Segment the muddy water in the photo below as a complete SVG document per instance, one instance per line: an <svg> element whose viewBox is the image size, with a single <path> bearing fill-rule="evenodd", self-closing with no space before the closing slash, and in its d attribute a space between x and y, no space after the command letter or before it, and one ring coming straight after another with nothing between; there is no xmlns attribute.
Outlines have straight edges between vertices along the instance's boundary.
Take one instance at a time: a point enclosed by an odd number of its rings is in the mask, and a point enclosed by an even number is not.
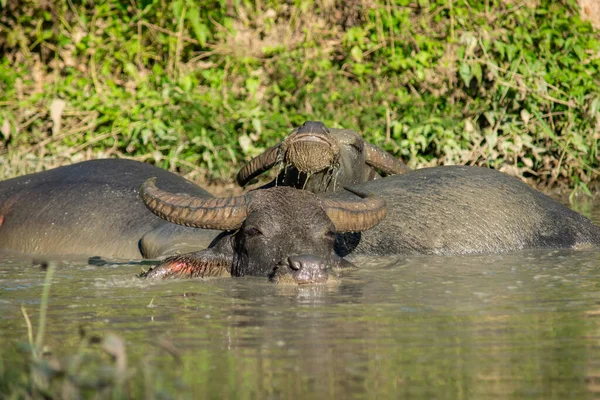
<svg viewBox="0 0 600 400"><path fill-rule="evenodd" d="M126 340L129 371L153 390L188 398L500 398L583 399L600 397L600 250L562 251L532 251L503 255L447 257L394 257L356 262L363 268L345 274L338 285L305 287L276 286L259 279L222 279L149 283L133 277L140 267L132 265L100 267L68 262L58 265L51 287L46 342L55 354L62 355L77 353L82 329L89 336L115 332ZM36 325L44 273L26 262L4 257L0 263L0 353L6 366L16 365L25 357L16 349L27 340L27 328L20 308L23 304ZM600 203L579 205L578 209L600 225ZM169 354L170 345L176 347L176 358Z"/></svg>

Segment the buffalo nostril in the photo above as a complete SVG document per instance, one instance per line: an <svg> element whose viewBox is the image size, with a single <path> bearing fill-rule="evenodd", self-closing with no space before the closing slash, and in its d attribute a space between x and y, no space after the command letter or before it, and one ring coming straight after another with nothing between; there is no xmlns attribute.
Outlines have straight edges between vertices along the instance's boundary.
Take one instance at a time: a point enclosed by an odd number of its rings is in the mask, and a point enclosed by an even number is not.
<svg viewBox="0 0 600 400"><path fill-rule="evenodd" d="M285 280L298 284L303 284L327 282L329 278L328 268L328 263L324 258L308 254L302 254L285 257L278 265L278 268L275 269L270 277L274 281L280 283Z"/></svg>
<svg viewBox="0 0 600 400"><path fill-rule="evenodd" d="M322 258L317 256L307 255L296 255L294 256L289 256L287 259L287 266L293 271L310 271L314 272L319 271L319 272L326 271L328 268L327 262Z"/></svg>
<svg viewBox="0 0 600 400"><path fill-rule="evenodd" d="M302 268L302 264L301 261L295 260L294 260L290 258L289 261L289 266L292 270L297 271L298 271Z"/></svg>

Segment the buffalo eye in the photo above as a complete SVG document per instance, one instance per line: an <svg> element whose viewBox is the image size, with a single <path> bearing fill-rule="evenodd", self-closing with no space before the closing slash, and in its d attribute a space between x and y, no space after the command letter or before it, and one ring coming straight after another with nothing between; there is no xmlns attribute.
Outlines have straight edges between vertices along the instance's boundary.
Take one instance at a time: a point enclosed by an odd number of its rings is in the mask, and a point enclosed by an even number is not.
<svg viewBox="0 0 600 400"><path fill-rule="evenodd" d="M250 228L245 228L244 231L245 236L250 237L262 236L264 234L258 228L252 227L248 227Z"/></svg>

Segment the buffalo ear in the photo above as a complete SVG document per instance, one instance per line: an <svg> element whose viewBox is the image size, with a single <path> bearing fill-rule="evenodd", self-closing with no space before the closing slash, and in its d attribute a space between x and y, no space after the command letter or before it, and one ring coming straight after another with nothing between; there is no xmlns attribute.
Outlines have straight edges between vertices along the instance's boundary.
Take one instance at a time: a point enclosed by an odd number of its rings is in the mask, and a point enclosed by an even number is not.
<svg viewBox="0 0 600 400"><path fill-rule="evenodd" d="M201 251L170 257L166 259L159 265L140 275L142 277L156 279L184 278L229 277L231 276L232 255L222 252L215 248L210 248Z"/></svg>

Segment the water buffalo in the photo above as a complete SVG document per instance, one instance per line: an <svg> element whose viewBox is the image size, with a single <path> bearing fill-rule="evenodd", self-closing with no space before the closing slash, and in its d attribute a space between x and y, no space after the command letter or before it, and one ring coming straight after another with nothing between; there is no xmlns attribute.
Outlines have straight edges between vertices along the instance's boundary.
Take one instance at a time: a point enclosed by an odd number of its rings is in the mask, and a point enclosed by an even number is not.
<svg viewBox="0 0 600 400"><path fill-rule="evenodd" d="M118 159L103 159L83 162L0 182L0 248L33 254L52 255L98 256L125 259L153 258L206 248L220 231L195 229L169 223L148 211L139 198L139 189L144 181L151 177L158 177L162 188L177 192L183 192L203 197L212 197L208 193L180 176L150 165L132 160Z"/></svg>
<svg viewBox="0 0 600 400"><path fill-rule="evenodd" d="M277 145L269 149L249 162L237 173L236 180L240 186L245 186L254 178L276 165L280 165L282 170L274 181L266 186L269 187L277 185L290 186L307 190L317 193L339 190L344 187L375 179L381 176L378 171L386 175L402 174L411 171L404 163L383 150L365 141L355 131L344 129L329 129L321 122L308 121L299 128L293 130L287 138Z"/></svg>
<svg viewBox="0 0 600 400"><path fill-rule="evenodd" d="M372 228L385 217L385 201L374 198L357 198L346 201L320 199L313 193L288 187L276 187L252 191L245 195L229 198L210 198L168 193L156 187L153 178L144 184L141 190L141 196L148 208L161 217L175 223L201 228L221 229L226 231L206 250L185 255L168 258L162 265L146 273L148 277L240 276L251 275L268 276L276 282L314 283L328 281L332 268L342 267L346 262L334 253L335 232L363 231Z"/></svg>
<svg viewBox="0 0 600 400"><path fill-rule="evenodd" d="M479 167L449 166L416 170L405 174L372 181L353 186L350 190L317 196L306 191L283 187L255 191L245 196L225 199L197 199L192 196L175 195L156 189L151 180L142 189L142 197L146 205L158 215L175 223L234 231L224 234L207 250L168 259L147 275L153 277L233 275L267 275L276 280L281 272L295 279L294 273L303 273L308 277L296 279L299 283L320 281L319 274L327 264L339 264L340 257L358 255L425 254L449 255L454 254L497 253L536 248L574 248L600 245L600 229L589 220L514 178L494 170ZM376 197L358 198L370 193L376 193Z"/></svg>

